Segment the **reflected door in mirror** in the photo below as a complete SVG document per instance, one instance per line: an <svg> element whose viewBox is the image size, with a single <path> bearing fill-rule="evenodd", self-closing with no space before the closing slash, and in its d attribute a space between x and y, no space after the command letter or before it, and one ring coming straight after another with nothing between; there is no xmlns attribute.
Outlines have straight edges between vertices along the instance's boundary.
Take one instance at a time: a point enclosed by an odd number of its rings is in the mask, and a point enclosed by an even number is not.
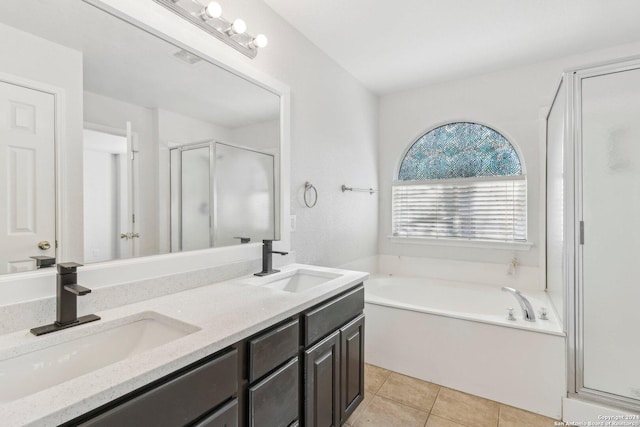
<svg viewBox="0 0 640 427"><path fill-rule="evenodd" d="M36 268L36 263L32 256L55 256L55 175L54 171L55 111L54 95L5 82L0 82L0 162L3 166L5 178L0 186L0 218L2 241L0 248L0 274L32 270Z"/></svg>
<svg viewBox="0 0 640 427"><path fill-rule="evenodd" d="M84 262L89 263L129 258L135 255L138 234L134 229L135 160L132 144L132 133L128 122L125 129L108 129L95 125L90 125L83 132L84 190Z"/></svg>

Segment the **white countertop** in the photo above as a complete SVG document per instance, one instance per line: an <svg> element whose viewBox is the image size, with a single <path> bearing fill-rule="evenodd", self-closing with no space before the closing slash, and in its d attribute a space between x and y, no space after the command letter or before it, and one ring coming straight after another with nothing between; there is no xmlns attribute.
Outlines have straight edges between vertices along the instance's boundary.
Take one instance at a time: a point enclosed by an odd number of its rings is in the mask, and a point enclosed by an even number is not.
<svg viewBox="0 0 640 427"><path fill-rule="evenodd" d="M0 336L0 360L67 341L94 329L101 321L103 324L142 312L154 312L199 327L199 331L71 380L20 399L0 405L0 417L2 426L52 426L68 421L216 352L340 293L367 279L367 273L296 264L282 267L281 271L305 268L342 275L304 292L294 293L240 283L254 276L247 276L95 313L101 317L100 321L37 337L26 330Z"/></svg>

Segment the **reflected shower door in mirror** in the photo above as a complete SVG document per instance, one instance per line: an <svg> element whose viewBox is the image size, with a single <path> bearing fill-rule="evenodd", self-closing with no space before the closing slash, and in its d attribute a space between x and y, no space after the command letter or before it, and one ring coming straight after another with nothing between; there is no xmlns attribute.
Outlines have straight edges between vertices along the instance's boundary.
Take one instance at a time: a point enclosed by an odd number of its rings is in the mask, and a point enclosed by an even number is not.
<svg viewBox="0 0 640 427"><path fill-rule="evenodd" d="M221 143L208 142L171 148L171 251L191 250L254 242L275 238L275 195L274 186L275 156L271 153L267 153L248 148Z"/></svg>
<svg viewBox="0 0 640 427"><path fill-rule="evenodd" d="M0 242L0 274L35 269L34 256L57 257L61 261L96 262L241 243L246 234L254 242L265 237L279 239L279 228L271 225L278 220L279 190L273 183L278 183L280 138L280 97L275 93L218 66L199 56L142 30L81 0L2 0L0 4L0 110L0 160L10 167L0 182L0 223L5 231ZM192 218L185 218L180 245L176 245L172 221L170 148L189 146L202 141L214 141L271 155L272 167L244 166L232 179L215 181L205 170L189 166L190 175L183 184L193 190L209 191L208 196L183 201L184 207L193 202ZM185 153L184 162L198 162L196 151ZM200 230L211 221L209 234ZM240 206L244 217L235 216Z"/></svg>

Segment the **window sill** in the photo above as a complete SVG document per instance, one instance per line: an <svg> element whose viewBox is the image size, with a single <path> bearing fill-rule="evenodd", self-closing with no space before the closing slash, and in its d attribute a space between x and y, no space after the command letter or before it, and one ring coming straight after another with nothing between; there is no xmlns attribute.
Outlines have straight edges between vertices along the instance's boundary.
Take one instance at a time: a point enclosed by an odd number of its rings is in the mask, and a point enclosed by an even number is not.
<svg viewBox="0 0 640 427"><path fill-rule="evenodd" d="M394 243L438 246L461 247L474 248L491 249L521 251L528 251L534 246L533 242L508 242L484 240L443 239L437 239L421 237L410 237L388 236L389 240Z"/></svg>

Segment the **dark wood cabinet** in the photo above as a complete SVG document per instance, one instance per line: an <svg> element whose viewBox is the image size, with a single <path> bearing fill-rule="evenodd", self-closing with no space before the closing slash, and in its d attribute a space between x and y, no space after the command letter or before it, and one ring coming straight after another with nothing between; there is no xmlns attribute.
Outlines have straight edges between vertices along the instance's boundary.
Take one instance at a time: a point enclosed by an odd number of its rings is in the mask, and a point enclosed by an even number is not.
<svg viewBox="0 0 640 427"><path fill-rule="evenodd" d="M250 339L248 344L249 358L249 381L252 382L260 378L293 357L298 355L299 349L299 322L297 318L294 320L286 323L256 337Z"/></svg>
<svg viewBox="0 0 640 427"><path fill-rule="evenodd" d="M249 427L285 427L290 425L298 419L299 377L299 366L297 356L282 367L261 381L249 387L248 395Z"/></svg>
<svg viewBox="0 0 640 427"><path fill-rule="evenodd" d="M237 372L237 350L231 350L213 358L207 358L183 371L164 378L146 388L125 397L124 401L106 406L96 415L82 421L69 424L85 427L139 427L146 426L163 427L172 427L185 425L195 421L202 416L230 398L237 392L238 387Z"/></svg>
<svg viewBox="0 0 640 427"><path fill-rule="evenodd" d="M364 383L364 288L359 285L243 340L228 348L130 393L63 425L66 426L101 427L189 426L194 427L299 427L337 427L343 424L363 399Z"/></svg>
<svg viewBox="0 0 640 427"><path fill-rule="evenodd" d="M305 412L305 426L340 427L340 413L339 409L340 393L340 331L336 331L309 349L305 351L305 374L304 378L305 402L304 408Z"/></svg>
<svg viewBox="0 0 640 427"><path fill-rule="evenodd" d="M305 329L305 340L304 345L309 346L325 336L341 327L348 321L354 318L363 312L364 306L364 288L360 286L319 305L303 314Z"/></svg>
<svg viewBox="0 0 640 427"><path fill-rule="evenodd" d="M352 321L340 329L341 371L341 400L340 404L341 412L341 422L345 422L347 419L364 398L364 331L365 319L363 314Z"/></svg>
<svg viewBox="0 0 640 427"><path fill-rule="evenodd" d="M320 427L339 426L345 422L364 398L364 328L365 320L363 312L364 304L364 289L360 286L339 296L304 313L305 332L304 343L313 345L305 351L304 413L305 427ZM322 338L317 344L313 343Z"/></svg>
<svg viewBox="0 0 640 427"><path fill-rule="evenodd" d="M238 427L238 400L234 398L231 402L216 410L211 414L206 415L203 419L193 425L193 427Z"/></svg>

